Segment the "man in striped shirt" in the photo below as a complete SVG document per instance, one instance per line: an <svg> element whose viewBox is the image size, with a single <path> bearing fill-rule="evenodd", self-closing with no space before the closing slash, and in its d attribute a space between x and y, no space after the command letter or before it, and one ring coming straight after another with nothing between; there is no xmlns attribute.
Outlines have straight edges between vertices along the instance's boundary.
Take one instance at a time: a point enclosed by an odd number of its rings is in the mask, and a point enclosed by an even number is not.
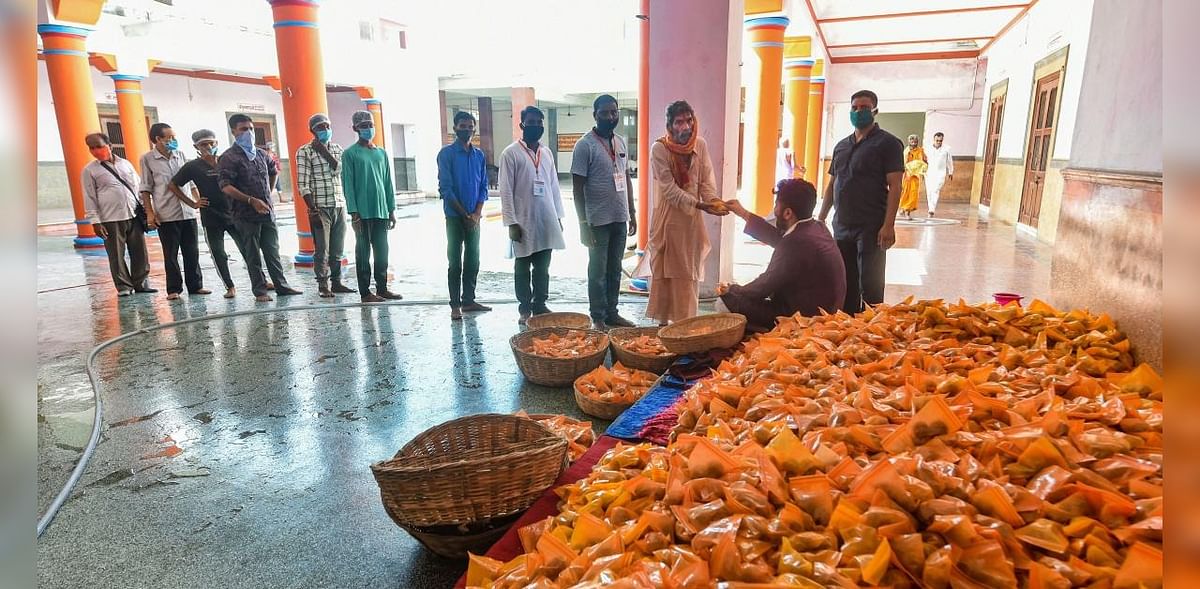
<svg viewBox="0 0 1200 589"><path fill-rule="evenodd" d="M329 117L323 113L318 113L309 118L309 127L313 137L312 141L301 146L296 155L298 192L306 203L315 246L313 260L319 295L329 299L336 293L353 293L358 292L342 284L341 278L344 240L346 229L346 202L343 194L341 175L342 147L331 141L332 133Z"/></svg>

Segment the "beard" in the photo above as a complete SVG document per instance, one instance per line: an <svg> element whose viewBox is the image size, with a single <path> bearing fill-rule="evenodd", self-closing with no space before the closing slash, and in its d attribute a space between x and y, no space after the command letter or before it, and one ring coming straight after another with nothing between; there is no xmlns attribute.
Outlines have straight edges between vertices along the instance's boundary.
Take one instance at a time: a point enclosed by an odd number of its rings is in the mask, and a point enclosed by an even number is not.
<svg viewBox="0 0 1200 589"><path fill-rule="evenodd" d="M691 129L675 134L674 137L675 142L682 145L688 143L692 135L693 131Z"/></svg>
<svg viewBox="0 0 1200 589"><path fill-rule="evenodd" d="M776 228L782 232L786 231L790 227L786 220L781 217L777 217L775 220L775 224Z"/></svg>

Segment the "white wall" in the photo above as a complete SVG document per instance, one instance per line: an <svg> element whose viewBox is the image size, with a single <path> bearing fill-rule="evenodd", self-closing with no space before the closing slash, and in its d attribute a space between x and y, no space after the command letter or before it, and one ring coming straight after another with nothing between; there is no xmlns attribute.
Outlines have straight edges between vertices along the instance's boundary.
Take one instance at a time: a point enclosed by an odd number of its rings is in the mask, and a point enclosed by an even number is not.
<svg viewBox="0 0 1200 589"><path fill-rule="evenodd" d="M1099 5L1093 16L1091 36L1097 39L1155 39L1150 43L1103 42L1092 45L1083 69L1081 95L1088 98L1079 104L1070 163L1071 167L1159 174L1163 173L1162 118L1162 71L1163 45L1156 41L1162 37L1162 15L1156 10L1121 10L1114 0L1098 0Z"/></svg>
<svg viewBox="0 0 1200 589"><path fill-rule="evenodd" d="M572 116L568 117L566 108L558 108L558 126L557 133L562 134L583 134L588 132L596 125L590 107L572 107L571 112ZM572 150L558 153L558 171L565 174L570 172L572 159ZM625 136L626 134L622 126L618 126L616 133Z"/></svg>
<svg viewBox="0 0 1200 589"><path fill-rule="evenodd" d="M1071 154L1073 129L1075 124L1094 4L1092 0L1073 0L1069 2L1039 2L1013 27L984 53L987 58L987 77L984 96L994 85L1007 79L1009 83L1005 105L998 158L1023 158L1032 95L1036 81L1034 77L1035 64L1065 46L1070 45L1064 81L1053 155L1053 159L1068 159ZM976 156L983 157L983 142L976 147ZM979 129L981 134L987 122L981 119ZM1125 49L1124 44L1114 40L1113 45Z"/></svg>
<svg viewBox="0 0 1200 589"><path fill-rule="evenodd" d="M238 103L262 104L265 111L252 113L274 115L277 120L281 153L289 153L282 127L283 123L282 104L278 94L268 86L199 79L165 74L153 74L143 81L143 98L145 106L157 108L158 121L170 124L181 137L181 144L188 146L191 132L205 127L216 132L222 149L229 147L226 112L239 112ZM63 161L53 104L50 98L49 82L44 62L38 60L37 157L38 161ZM93 90L98 103L115 105L113 80L93 68L92 75Z"/></svg>
<svg viewBox="0 0 1200 589"><path fill-rule="evenodd" d="M355 111L366 110L366 106L355 92L328 92L327 98L331 128L333 135L333 141L344 147L348 147L357 141L357 136L351 127L352 116ZM385 125L390 124L385 115ZM384 130L377 130L377 132L384 132Z"/></svg>
<svg viewBox="0 0 1200 589"><path fill-rule="evenodd" d="M849 120L850 96L859 90L871 90L878 94L880 113L926 112L924 140L939 130L946 134L946 144L950 146L954 155L971 155L975 153L979 135L979 122L983 109L983 83L985 67L976 59L939 60L868 63L834 64L827 67L825 129L822 150L823 157L829 157L838 140L854 132Z"/></svg>

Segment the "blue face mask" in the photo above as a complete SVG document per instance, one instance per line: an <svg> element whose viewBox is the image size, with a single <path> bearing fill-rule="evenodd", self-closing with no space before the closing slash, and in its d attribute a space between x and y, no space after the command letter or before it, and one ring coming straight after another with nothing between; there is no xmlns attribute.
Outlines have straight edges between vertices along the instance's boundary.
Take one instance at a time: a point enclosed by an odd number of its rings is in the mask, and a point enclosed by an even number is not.
<svg viewBox="0 0 1200 589"><path fill-rule="evenodd" d="M169 150L174 151L178 150L178 141L173 138L166 142L166 145Z"/></svg>
<svg viewBox="0 0 1200 589"><path fill-rule="evenodd" d="M861 130L870 127L874 122L874 113L870 110L852 110L850 113L850 121L855 128Z"/></svg>
<svg viewBox="0 0 1200 589"><path fill-rule="evenodd" d="M372 126L372 128L368 128L358 129L358 134L361 139L367 141L371 141L375 134L375 130Z"/></svg>
<svg viewBox="0 0 1200 589"><path fill-rule="evenodd" d="M327 129L323 129L316 132L316 137L320 142L325 143L329 142L331 138L332 134L331 130Z"/></svg>
<svg viewBox="0 0 1200 589"><path fill-rule="evenodd" d="M245 152L250 159L254 159L256 156L256 150L253 143L253 131L248 130L243 133L235 137L235 144Z"/></svg>
<svg viewBox="0 0 1200 589"><path fill-rule="evenodd" d="M217 145L213 145L210 150L211 155L215 156L218 155L218 147Z"/></svg>

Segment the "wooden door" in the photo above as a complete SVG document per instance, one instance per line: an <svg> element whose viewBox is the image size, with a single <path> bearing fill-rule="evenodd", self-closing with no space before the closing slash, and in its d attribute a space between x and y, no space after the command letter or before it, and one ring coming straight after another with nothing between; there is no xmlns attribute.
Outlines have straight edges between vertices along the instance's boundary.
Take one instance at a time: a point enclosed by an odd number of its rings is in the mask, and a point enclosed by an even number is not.
<svg viewBox="0 0 1200 589"><path fill-rule="evenodd" d="M985 138L984 167L980 203L985 206L990 206L998 152L1000 141L1004 109L1005 94L1001 94L992 100L989 108L988 125Z"/></svg>
<svg viewBox="0 0 1200 589"><path fill-rule="evenodd" d="M1018 221L1031 227L1037 227L1038 223L1047 167L1052 156L1051 147L1053 140L1061 86L1061 70L1039 79L1036 87L1032 121L1026 156L1025 176Z"/></svg>

